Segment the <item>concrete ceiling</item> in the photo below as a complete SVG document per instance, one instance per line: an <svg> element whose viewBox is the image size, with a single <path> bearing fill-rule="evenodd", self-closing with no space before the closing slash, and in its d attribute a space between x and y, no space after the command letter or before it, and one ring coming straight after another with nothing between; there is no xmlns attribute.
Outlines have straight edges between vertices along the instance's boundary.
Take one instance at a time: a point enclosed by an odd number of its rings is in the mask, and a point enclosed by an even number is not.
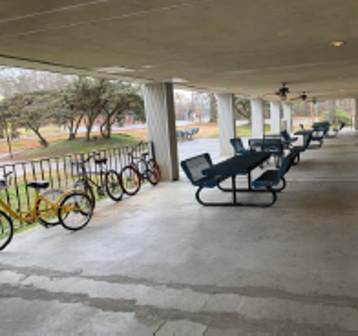
<svg viewBox="0 0 358 336"><path fill-rule="evenodd" d="M287 82L294 97L305 91L312 97L337 98L358 96L358 0L302 0L298 1L276 0L76 0L12 0L2 2L0 16L0 64L27 67L75 74L119 78L144 82L169 80L173 78L181 78L187 80L186 86L215 91L228 91L249 96L261 96L277 90L282 82ZM136 70L120 75L106 75L95 69L118 66ZM330 41L345 40L347 45L340 48L330 47ZM143 68L149 64L153 68Z"/></svg>

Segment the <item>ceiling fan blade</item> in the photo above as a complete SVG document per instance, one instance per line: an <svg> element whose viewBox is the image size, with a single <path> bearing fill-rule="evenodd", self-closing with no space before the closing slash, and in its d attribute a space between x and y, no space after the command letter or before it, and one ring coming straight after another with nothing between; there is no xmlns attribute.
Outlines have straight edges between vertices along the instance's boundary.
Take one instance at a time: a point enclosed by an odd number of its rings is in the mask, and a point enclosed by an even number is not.
<svg viewBox="0 0 358 336"><path fill-rule="evenodd" d="M267 93L263 95L263 97L267 97L268 96L277 98L276 97L278 96L277 93Z"/></svg>

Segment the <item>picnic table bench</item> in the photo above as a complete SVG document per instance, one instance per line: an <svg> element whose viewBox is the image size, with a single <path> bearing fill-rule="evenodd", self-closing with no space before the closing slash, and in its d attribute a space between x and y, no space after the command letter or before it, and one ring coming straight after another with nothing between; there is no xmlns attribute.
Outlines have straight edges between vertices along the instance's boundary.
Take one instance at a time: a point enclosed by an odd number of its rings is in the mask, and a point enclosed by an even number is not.
<svg viewBox="0 0 358 336"><path fill-rule="evenodd" d="M254 153L247 155L235 156L219 163L213 164L209 154L206 153L201 155L191 158L181 162L182 168L193 185L198 187L196 194L196 198L199 203L206 206L253 206L264 207L273 205L277 200L276 191L269 187L263 189L253 188L251 178L251 171L258 167L270 157L271 153ZM206 202L201 199L200 194L204 188L216 188L224 192L232 192L232 202ZM266 203L243 203L237 201L237 192L266 193L271 194L271 201ZM248 175L248 188L237 188L236 183L236 175ZM231 188L225 188L219 184L230 177L231 181Z"/></svg>
<svg viewBox="0 0 358 336"><path fill-rule="evenodd" d="M291 137L291 135L289 134L287 130L283 130L282 132L281 130L281 135L283 139L285 144L287 145L285 146L290 146L290 145L298 140L298 137Z"/></svg>
<svg viewBox="0 0 358 336"><path fill-rule="evenodd" d="M293 164L295 159L296 153L292 151L288 156L284 157L280 169L266 171L252 182L251 177L251 171L268 159L270 155L269 153L252 153L247 155L235 156L213 165L210 155L207 153L193 157L181 162L181 166L192 184L198 188L195 195L198 202L205 206L244 206L267 207L273 205L277 199L277 193L283 190L286 186L285 176ZM203 189L208 188L216 188L224 192L232 192L232 202L204 202L200 196ZM245 203L237 201L237 192L252 193L266 193L271 194L271 201L266 203ZM247 188L237 188L236 183L236 175L248 175L248 184ZM220 184L231 177L231 188L224 187ZM282 187L276 188L280 183L282 183Z"/></svg>
<svg viewBox="0 0 358 336"><path fill-rule="evenodd" d="M281 183L282 183L281 187L273 189L277 192L283 191L286 187L286 181L285 176L294 164L297 153L291 152L290 154L283 158L282 163L280 169L272 170L268 170L258 177L253 183L253 188L273 188Z"/></svg>

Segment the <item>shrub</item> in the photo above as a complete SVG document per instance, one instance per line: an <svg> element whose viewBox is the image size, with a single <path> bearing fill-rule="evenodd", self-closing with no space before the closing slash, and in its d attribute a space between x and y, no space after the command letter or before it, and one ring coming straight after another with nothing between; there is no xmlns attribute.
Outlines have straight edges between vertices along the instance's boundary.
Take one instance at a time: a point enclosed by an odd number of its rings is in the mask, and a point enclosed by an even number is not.
<svg viewBox="0 0 358 336"><path fill-rule="evenodd" d="M339 125L344 122L347 126L351 125L351 118L349 114L345 111L341 110L337 110L335 114L334 120L333 123L335 125ZM329 119L329 112L327 111L320 113L320 120L323 121L328 121Z"/></svg>

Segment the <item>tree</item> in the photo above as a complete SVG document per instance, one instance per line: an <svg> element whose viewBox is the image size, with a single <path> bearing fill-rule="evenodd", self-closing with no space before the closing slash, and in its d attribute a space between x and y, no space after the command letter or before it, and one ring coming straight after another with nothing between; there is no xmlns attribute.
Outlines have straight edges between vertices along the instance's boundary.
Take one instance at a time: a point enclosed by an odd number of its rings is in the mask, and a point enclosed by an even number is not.
<svg viewBox="0 0 358 336"><path fill-rule="evenodd" d="M333 124L338 125L344 122L346 125L350 125L351 123L351 119L350 115L346 111L340 110L336 110L335 113L335 119L332 121L329 120L330 116L330 115L329 111L321 112L320 115L320 120L323 121L328 121L332 123Z"/></svg>
<svg viewBox="0 0 358 336"><path fill-rule="evenodd" d="M73 111L77 111L82 114L84 123L86 127L86 140L90 141L92 130L96 120L103 110L104 104L103 95L106 91L107 81L103 80L94 79L86 77L79 77L70 85L69 89L71 90L70 97L70 106Z"/></svg>
<svg viewBox="0 0 358 336"><path fill-rule="evenodd" d="M144 107L144 103L142 97L137 92L137 88L130 84L124 84L126 83L108 81L106 84L106 90L102 98L103 100L103 110L105 117L100 127L101 134L103 138L111 138L112 127L115 122L123 124L125 116L129 114L133 115L135 119L143 121L145 120Z"/></svg>
<svg viewBox="0 0 358 336"><path fill-rule="evenodd" d="M43 92L37 92L18 94L6 99L4 103L8 112L11 113L13 119L19 127L25 127L33 131L39 139L40 144L45 147L48 146L48 142L42 134L41 132L41 128L46 125L52 120L53 114L53 96L56 92L41 91Z"/></svg>
<svg viewBox="0 0 358 336"><path fill-rule="evenodd" d="M8 136L12 138L17 138L18 136L16 119L12 113L9 110L5 101L1 101L0 104L0 138L4 138Z"/></svg>
<svg viewBox="0 0 358 336"><path fill-rule="evenodd" d="M217 102L216 98L214 93L210 93L208 94L210 105L210 122L214 122L216 123L218 119Z"/></svg>
<svg viewBox="0 0 358 336"><path fill-rule="evenodd" d="M74 80L75 76L64 75L41 71L1 66L0 69L0 96L6 97L10 97L15 94L20 93L25 93L44 90L46 91L59 90L63 89Z"/></svg>
<svg viewBox="0 0 358 336"><path fill-rule="evenodd" d="M64 90L60 92L57 99L54 103L55 107L54 121L57 125L65 127L68 131L69 136L67 140L72 140L76 139L77 133L81 123L84 117L84 114L82 110L77 108L79 107L73 103L75 102L72 91L69 87Z"/></svg>
<svg viewBox="0 0 358 336"><path fill-rule="evenodd" d="M252 122L251 103L250 99L247 98L235 97L235 103L234 103L238 113L240 115L249 121L249 124L253 123ZM270 106L269 102L264 100L263 103L263 111L264 117L269 117L270 115Z"/></svg>
<svg viewBox="0 0 358 336"><path fill-rule="evenodd" d="M60 118L68 127L73 138L77 132L80 123L83 121L86 127L86 139L90 140L91 135L94 124L99 117L103 117L100 127L102 137L106 138L110 138L113 124L116 122L122 123L124 115L129 112L135 115L138 120L145 120L143 99L138 93L138 87L130 84L102 79L82 78L78 78L69 86L66 92L63 106L67 110Z"/></svg>
<svg viewBox="0 0 358 336"><path fill-rule="evenodd" d="M239 115L240 115L249 121L249 124L251 124L251 119L252 121L251 114L251 108L250 99L244 98L235 97L235 100L234 105Z"/></svg>

